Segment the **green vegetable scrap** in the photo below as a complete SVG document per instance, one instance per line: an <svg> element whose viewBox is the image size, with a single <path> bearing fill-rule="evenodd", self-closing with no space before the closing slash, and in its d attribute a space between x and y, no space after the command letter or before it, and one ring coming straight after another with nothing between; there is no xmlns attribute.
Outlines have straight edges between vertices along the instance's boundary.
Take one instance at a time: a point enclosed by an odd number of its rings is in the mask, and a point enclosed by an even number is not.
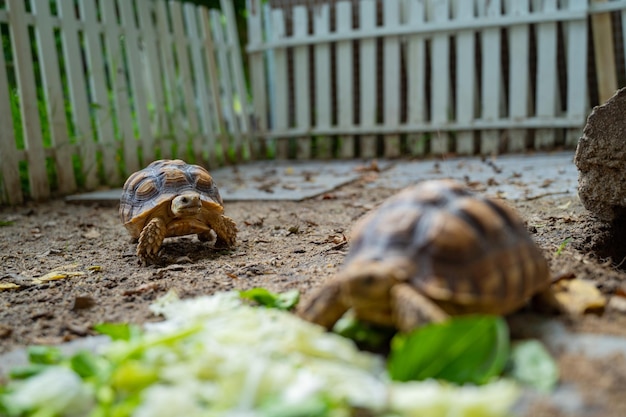
<svg viewBox="0 0 626 417"><path fill-rule="evenodd" d="M542 343L537 340L529 340L518 342L513 344L511 354L508 374L517 381L543 392L551 392L555 387L559 378L559 372L558 367L554 360Z"/></svg>
<svg viewBox="0 0 626 417"><path fill-rule="evenodd" d="M459 383L485 384L502 373L509 354L509 336L507 324L501 317L491 316L469 316L457 318L441 323L424 326L407 335L397 334L392 341L388 367L390 375L393 379L399 381L422 380L433 378Z"/></svg>
<svg viewBox="0 0 626 417"><path fill-rule="evenodd" d="M281 293L274 293L264 288L254 288L249 290L241 291L239 293L242 298L251 300L265 307L274 308L281 310L289 310L295 307L299 303L300 293L296 290L292 290Z"/></svg>

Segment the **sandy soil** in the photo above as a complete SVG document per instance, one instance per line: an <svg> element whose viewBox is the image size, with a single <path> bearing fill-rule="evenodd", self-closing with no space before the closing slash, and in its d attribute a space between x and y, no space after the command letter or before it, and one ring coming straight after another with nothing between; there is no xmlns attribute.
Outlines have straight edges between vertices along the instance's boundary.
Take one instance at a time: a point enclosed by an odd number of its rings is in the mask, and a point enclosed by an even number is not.
<svg viewBox="0 0 626 417"><path fill-rule="evenodd" d="M140 266L134 253L135 248L119 220L116 206L66 204L63 200L12 208L0 208L0 284L15 283L19 288L0 292L0 353L31 344L55 344L93 334L91 325L101 322L127 322L140 323L157 319L148 310L149 303L173 289L183 298L227 290L262 286L275 291L295 288L305 293L331 276L341 264L348 246L344 241L354 221L390 195L392 191L365 187L371 173L360 180L319 197L300 202L234 202L226 204L226 214L236 220L240 229L237 248L218 251L190 236L166 240L162 253L163 264L146 267ZM622 227L602 224L588 214L575 196L522 201L512 204L527 222L529 229L549 260L553 274L572 273L578 278L593 280L604 294L623 302L626 291L626 274L617 266L626 267ZM554 352L561 366L562 384L576 386L586 399L572 410L556 410L547 400L534 405L527 415L547 416L574 415L626 416L623 392L626 383L626 360L622 357L593 360L575 354ZM622 302L611 302L604 314L559 318L571 331L626 336L626 313ZM36 284L32 280L58 270L78 273L68 278Z"/></svg>

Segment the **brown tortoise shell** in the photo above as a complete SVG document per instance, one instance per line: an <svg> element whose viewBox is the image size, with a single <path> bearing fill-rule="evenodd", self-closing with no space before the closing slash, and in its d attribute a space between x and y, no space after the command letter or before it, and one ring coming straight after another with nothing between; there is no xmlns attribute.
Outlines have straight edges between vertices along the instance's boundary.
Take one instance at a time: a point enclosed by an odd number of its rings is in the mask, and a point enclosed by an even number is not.
<svg viewBox="0 0 626 417"><path fill-rule="evenodd" d="M174 160L158 160L153 162L145 168L132 174L125 182L120 202L119 213L121 220L133 238L138 238L144 226L148 220L156 215L167 216L167 208L173 198L186 191L194 191L199 193L204 209L222 211L223 201L217 188L209 172L198 165L189 164L179 159Z"/></svg>
<svg viewBox="0 0 626 417"><path fill-rule="evenodd" d="M353 231L350 249L343 268L359 268L359 264L372 266L372 261L380 261L387 265L410 265L411 275L409 283L421 293L433 300L449 314L478 313L507 314L517 309L533 295L549 286L549 272L547 262L527 231L523 222L514 211L499 201L478 195L453 181L442 180L424 182L404 190L389 199L358 222Z"/></svg>

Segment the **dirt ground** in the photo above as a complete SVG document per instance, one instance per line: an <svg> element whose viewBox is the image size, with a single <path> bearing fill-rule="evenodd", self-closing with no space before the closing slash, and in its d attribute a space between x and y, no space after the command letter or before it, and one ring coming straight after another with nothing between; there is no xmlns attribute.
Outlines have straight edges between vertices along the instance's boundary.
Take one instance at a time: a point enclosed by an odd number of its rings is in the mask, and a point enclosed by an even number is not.
<svg viewBox="0 0 626 417"><path fill-rule="evenodd" d="M331 276L340 266L348 248L346 242L352 223L394 192L366 186L372 174L368 172L362 179L321 196L300 202L231 202L226 204L226 214L235 219L239 227L238 244L233 250L214 250L210 243L201 243L194 237L167 239L162 252L163 264L146 267L138 265L135 249L119 220L116 206L69 204L61 200L12 208L0 208L0 284L14 283L20 288L0 292L0 353L31 344L56 344L93 334L91 326L100 322L126 322L141 323L157 319L147 310L150 303L173 288L183 298L233 289L244 289L261 286L277 292L295 288L305 293ZM527 222L529 229L549 260L553 274L570 273L580 278L594 281L603 293L621 302L626 299L618 295L626 293L625 251L623 227L599 223L583 207L575 194L558 197L510 202ZM561 384L575 386L584 398L574 411L557 409L546 400L534 404L526 414L536 416L625 416L626 410L623 394L626 383L626 357L588 359L578 354L555 352L561 369ZM620 302L611 302L602 316L559 317L570 331L626 336L626 310ZM35 284L33 279L59 270L76 274L67 278Z"/></svg>

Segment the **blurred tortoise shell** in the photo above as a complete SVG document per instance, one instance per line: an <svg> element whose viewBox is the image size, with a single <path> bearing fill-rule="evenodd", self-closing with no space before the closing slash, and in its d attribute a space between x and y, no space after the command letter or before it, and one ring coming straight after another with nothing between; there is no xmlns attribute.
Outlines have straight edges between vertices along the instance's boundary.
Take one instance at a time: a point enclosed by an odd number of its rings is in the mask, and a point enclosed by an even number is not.
<svg viewBox="0 0 626 417"><path fill-rule="evenodd" d="M352 308L358 318L378 324L412 328L420 321L438 321L451 314L483 313L488 314L507 314L521 307L531 296L548 288L550 280L547 262L527 231L523 222L514 211L499 201L478 195L458 183L448 180L424 181L401 191L359 221L354 227L349 251L342 270L309 298L301 307L301 315L306 319L330 327L348 308Z"/></svg>
<svg viewBox="0 0 626 417"><path fill-rule="evenodd" d="M132 237L140 242L136 252L142 261L153 260L165 237L195 234L202 240L209 240L211 230L215 231L218 241L228 246L234 245L237 228L231 219L223 215L223 202L218 189L208 171L199 165L188 164L181 159L174 160L156 160L145 168L132 174L125 182L119 208L120 219Z"/></svg>

